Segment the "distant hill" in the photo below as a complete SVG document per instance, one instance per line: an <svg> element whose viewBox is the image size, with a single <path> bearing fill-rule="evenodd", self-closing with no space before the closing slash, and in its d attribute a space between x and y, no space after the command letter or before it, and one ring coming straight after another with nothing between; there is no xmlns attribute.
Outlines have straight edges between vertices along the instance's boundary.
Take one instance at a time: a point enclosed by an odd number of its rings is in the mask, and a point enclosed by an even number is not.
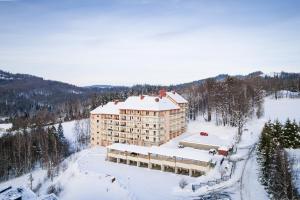
<svg viewBox="0 0 300 200"><path fill-rule="evenodd" d="M61 109L65 110L62 105L67 103L72 104L77 101L81 103L89 99L93 94L97 94L104 93L108 91L113 90L113 86L99 87L80 87L66 83L57 81L50 80L46 80L40 77L35 76L26 74L15 74L7 72L0 70L0 116L13 116L25 113L29 114L41 109L42 108L46 108L50 110L54 110L60 105Z"/></svg>
<svg viewBox="0 0 300 200"><path fill-rule="evenodd" d="M43 78L26 74L14 74L0 70L0 116L9 116L32 115L39 110L43 109L47 109L58 115L68 116L67 118L75 118L79 115L88 116L89 110L97 106L105 103L114 99L125 99L128 95L151 94L156 94L160 88L164 88L169 90L174 89L183 92L195 86L203 84L208 79L203 79L181 84L168 86L150 85L135 85L131 87L107 85L100 84L83 87L80 87L66 83L57 81L43 79ZM290 89L294 91L300 90L296 86L298 81L300 86L300 73L289 73L285 72L266 74L260 71L256 71L247 75L238 75L232 76L240 79L257 77L263 81L263 84L268 85L267 90L272 90L276 84L276 89ZM231 75L225 74L221 74L210 78L219 81L223 81ZM280 79L275 84L271 81L276 77ZM293 87L289 86L292 82Z"/></svg>

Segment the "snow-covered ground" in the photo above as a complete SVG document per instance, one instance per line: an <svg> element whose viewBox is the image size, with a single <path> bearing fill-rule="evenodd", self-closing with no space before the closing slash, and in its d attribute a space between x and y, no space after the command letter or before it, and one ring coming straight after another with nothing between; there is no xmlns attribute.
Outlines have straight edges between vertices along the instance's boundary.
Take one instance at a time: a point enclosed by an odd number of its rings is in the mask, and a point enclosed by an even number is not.
<svg viewBox="0 0 300 200"><path fill-rule="evenodd" d="M296 121L300 121L300 98L292 98L294 99L288 98L281 98L277 99L277 100L271 97L267 97L265 98L264 109L265 113L264 118L267 120L275 120L277 119L283 122L285 122L289 117L291 120L295 119Z"/></svg>
<svg viewBox="0 0 300 200"><path fill-rule="evenodd" d="M63 122L62 124L64 133L64 135L72 145L74 143L76 138L75 135L74 127L76 122L76 120L72 120L74 121ZM55 127L56 127L57 129L58 125L57 123Z"/></svg>
<svg viewBox="0 0 300 200"><path fill-rule="evenodd" d="M3 123L5 124L0 124L0 138L4 133L8 132L6 131L12 127L12 124L10 123Z"/></svg>
<svg viewBox="0 0 300 200"><path fill-rule="evenodd" d="M264 104L264 117L260 119L255 119L248 122L245 128L249 130L245 131L238 146L241 150L256 143L258 141L260 134L265 122L269 120L277 120L284 122L289 118L292 120L300 121L300 98L284 98L276 99L272 97L266 97ZM256 158L255 151L250 156L250 157L245 166L243 174L241 180L242 182L240 186L242 190L241 190L240 194L235 194L236 199L242 199L246 200L257 199L269 199L263 187L258 180L258 176L259 170ZM227 191L231 191L237 186L234 186ZM238 152L236 156L240 156Z"/></svg>
<svg viewBox="0 0 300 200"><path fill-rule="evenodd" d="M292 165L292 169L293 175L294 175L293 180L298 191L300 194L300 149L286 149L286 150L288 153L289 158L291 161Z"/></svg>
<svg viewBox="0 0 300 200"><path fill-rule="evenodd" d="M256 199L268 199L263 187L258 180L258 166L256 161L255 152L252 148L258 140L260 133L265 122L270 119L278 119L284 122L288 117L300 121L300 99L275 99L267 97L265 100L265 116L261 119L252 120L247 123L240 142L237 146L237 153L229 159L236 163L235 172L229 181L213 186L201 188L195 192L191 192L191 184L206 181L220 177L220 172L217 168L206 175L196 178L164 172L109 162L105 161L106 151L104 147L91 148L75 154L65 161L68 165L67 169L58 176L54 178L53 182L46 178L46 172L42 170L36 170L33 174L35 186L41 181L43 185L38 194L44 195L51 184L61 185L63 190L59 198L63 200L90 199L154 199L158 200L163 199L188 199L204 193L210 190L230 192L232 199L241 199L245 200ZM217 126L212 122L208 123L200 120L189 123L187 132L163 145L164 147L173 148L177 148L178 143L185 138L197 134L201 131L205 131L211 134L215 134L222 135L222 139L228 140L232 140L236 134L236 128L229 127ZM0 188L8 185L23 186L28 187L28 175L23 176L0 184ZM62 123L65 135L71 142L75 140L74 127L75 121ZM180 189L178 185L181 179L185 179L189 184L184 190ZM115 178L114 182L111 181Z"/></svg>
<svg viewBox="0 0 300 200"><path fill-rule="evenodd" d="M221 138L221 139L226 141L229 143L234 139L237 133L237 129L233 127L227 126L216 126L214 122L206 122L202 119L199 119L195 121L190 121L188 125L187 131L181 135L177 137L162 145L162 146L167 147L172 147L176 148L178 146L179 142L191 136L199 136L199 133L202 131L206 132L210 135L216 136Z"/></svg>

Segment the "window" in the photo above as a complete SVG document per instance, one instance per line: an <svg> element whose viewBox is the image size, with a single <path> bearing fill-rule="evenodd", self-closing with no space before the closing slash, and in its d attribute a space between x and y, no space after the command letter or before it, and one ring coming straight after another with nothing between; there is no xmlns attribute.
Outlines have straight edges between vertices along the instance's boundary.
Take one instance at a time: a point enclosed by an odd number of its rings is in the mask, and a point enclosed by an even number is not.
<svg viewBox="0 0 300 200"><path fill-rule="evenodd" d="M147 137L146 135L146 139L149 139L148 135Z"/></svg>
<svg viewBox="0 0 300 200"><path fill-rule="evenodd" d="M92 137L93 142L94 140L94 138Z"/></svg>
<svg viewBox="0 0 300 200"><path fill-rule="evenodd" d="M153 127L156 128L156 124L154 124Z"/></svg>
<svg viewBox="0 0 300 200"><path fill-rule="evenodd" d="M153 138L154 143L156 140L156 138Z"/></svg>
<svg viewBox="0 0 300 200"><path fill-rule="evenodd" d="M149 115L149 111L146 111L146 115Z"/></svg>
<svg viewBox="0 0 300 200"><path fill-rule="evenodd" d="M156 135L156 131L153 131L153 135Z"/></svg>
<svg viewBox="0 0 300 200"><path fill-rule="evenodd" d="M155 115L153 116L156 116L156 112L152 113Z"/></svg>
<svg viewBox="0 0 300 200"><path fill-rule="evenodd" d="M97 120L97 123L99 123L99 120Z"/></svg>

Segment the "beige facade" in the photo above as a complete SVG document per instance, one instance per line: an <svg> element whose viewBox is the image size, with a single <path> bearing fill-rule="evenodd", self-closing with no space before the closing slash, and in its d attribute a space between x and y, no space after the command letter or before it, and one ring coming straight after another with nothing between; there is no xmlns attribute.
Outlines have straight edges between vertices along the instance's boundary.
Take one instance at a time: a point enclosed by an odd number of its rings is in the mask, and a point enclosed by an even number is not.
<svg viewBox="0 0 300 200"><path fill-rule="evenodd" d="M154 145L158 146L185 132L187 124L187 120L186 116L188 104L187 101L178 94L174 92L160 92L160 96L140 96L130 97L124 102L110 102L102 107L99 107L92 111L90 116L91 120L91 146L97 145L106 146L115 143L125 143L146 146L150 146Z"/></svg>

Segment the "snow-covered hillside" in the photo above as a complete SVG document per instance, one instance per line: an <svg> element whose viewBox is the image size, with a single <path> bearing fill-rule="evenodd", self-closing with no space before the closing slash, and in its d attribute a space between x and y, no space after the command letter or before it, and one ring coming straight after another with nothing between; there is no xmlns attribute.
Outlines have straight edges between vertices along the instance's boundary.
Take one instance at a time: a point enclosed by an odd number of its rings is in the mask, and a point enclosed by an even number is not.
<svg viewBox="0 0 300 200"><path fill-rule="evenodd" d="M12 124L10 123L6 123L4 124L0 124L0 138L1 136L1 135L7 132L7 130L11 128L12 126Z"/></svg>
<svg viewBox="0 0 300 200"><path fill-rule="evenodd" d="M264 109L265 113L264 118L267 120L275 120L277 119L283 122L285 122L289 117L291 120L295 119L296 121L300 121L300 98L292 98L294 99L288 98L282 98L276 99L271 97L267 97L266 99L265 97Z"/></svg>
<svg viewBox="0 0 300 200"><path fill-rule="evenodd" d="M276 100L269 97L265 99L265 116L261 119L255 119L248 122L240 142L237 147L237 153L230 158L235 165L234 173L231 180L214 186L207 186L195 192L191 191L191 184L195 184L201 182L210 180L220 176L218 170L214 170L206 176L202 176L197 178L127 165L114 163L105 161L106 151L105 147L100 147L87 149L73 155L65 161L64 168L59 175L54 178L53 182L46 178L46 171L42 170L36 170L33 174L35 187L39 183L43 183L38 193L41 195L45 194L50 185L58 185L63 189L59 197L63 200L90 199L96 199L100 197L103 199L154 199L158 200L163 199L192 199L196 196L208 193L213 190L216 191L228 192L233 199L268 199L267 195L263 188L258 181L258 168L256 160L255 153L252 148L258 140L261 130L265 122L270 119L278 119L284 121L288 118L300 120L300 99L280 99ZM178 142L186 137L199 133L199 131L206 131L213 134L218 133L223 134L224 139L232 139L236 133L236 128L228 127L216 127L213 122L209 123L200 120L189 123L187 132L163 145L172 148L177 148ZM25 175L0 184L0 188L10 185L29 187L28 175ZM75 140L74 127L75 121L63 123L64 132L67 139L72 142ZM189 185L183 190L179 188L179 182L184 178Z"/></svg>

